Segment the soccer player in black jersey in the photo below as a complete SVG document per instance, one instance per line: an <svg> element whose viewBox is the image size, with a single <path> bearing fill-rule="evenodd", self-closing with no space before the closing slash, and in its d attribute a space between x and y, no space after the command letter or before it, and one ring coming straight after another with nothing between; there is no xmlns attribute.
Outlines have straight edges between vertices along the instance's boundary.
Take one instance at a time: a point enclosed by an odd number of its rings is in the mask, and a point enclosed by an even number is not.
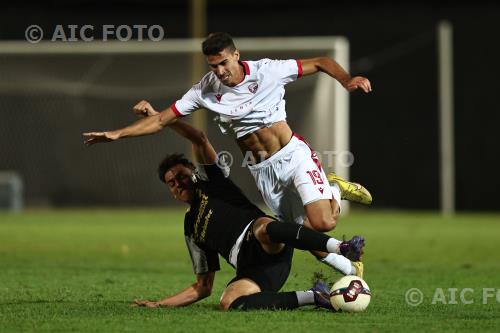
<svg viewBox="0 0 500 333"><path fill-rule="evenodd" d="M304 305L314 305L331 309L328 286L319 281L309 291L279 292L289 275L293 252L293 248L341 254L353 261L352 270L343 274L362 274L360 258L364 244L362 237L356 236L351 240L340 243L326 235L298 224L281 222L269 216L249 201L239 188L228 177L228 170L218 167L217 154L204 133L179 120L170 127L192 142L194 155L200 166L195 169L194 165L181 154L168 155L161 163L158 169L159 179L166 183L172 195L177 199L190 205L185 217L184 224L185 240L190 254L196 279L195 283L177 294L159 301L135 300L134 305L152 307L175 307L188 305L209 296L212 289L215 273L219 268L219 254L236 269L236 275L228 284L220 300L220 305L223 310L278 309L291 309Z"/></svg>

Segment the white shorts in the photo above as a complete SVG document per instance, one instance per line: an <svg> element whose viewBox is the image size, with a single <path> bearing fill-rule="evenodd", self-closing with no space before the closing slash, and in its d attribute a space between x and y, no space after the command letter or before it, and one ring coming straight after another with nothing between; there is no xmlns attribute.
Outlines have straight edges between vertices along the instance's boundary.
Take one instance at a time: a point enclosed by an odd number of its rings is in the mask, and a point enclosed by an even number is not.
<svg viewBox="0 0 500 333"><path fill-rule="evenodd" d="M318 200L333 198L332 192L323 169L316 154L300 136L294 134L289 143L276 153L266 160L254 165L249 165L248 167L254 178L257 186L267 206L271 209L278 219L288 222L303 224L306 216L304 206Z"/></svg>

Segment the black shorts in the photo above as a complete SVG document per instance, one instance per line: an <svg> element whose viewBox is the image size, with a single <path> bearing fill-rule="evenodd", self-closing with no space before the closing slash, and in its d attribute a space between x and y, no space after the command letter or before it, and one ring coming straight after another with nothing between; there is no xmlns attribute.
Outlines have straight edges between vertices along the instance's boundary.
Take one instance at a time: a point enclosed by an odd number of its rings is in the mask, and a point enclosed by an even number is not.
<svg viewBox="0 0 500 333"><path fill-rule="evenodd" d="M246 232L238 255L236 277L231 280L228 284L241 279L246 278L250 279L260 286L261 291L269 291L276 292L280 290L286 281L290 273L293 255L293 248L287 245L284 248L279 254L269 254L265 252L260 243L255 237L252 231L252 224Z"/></svg>

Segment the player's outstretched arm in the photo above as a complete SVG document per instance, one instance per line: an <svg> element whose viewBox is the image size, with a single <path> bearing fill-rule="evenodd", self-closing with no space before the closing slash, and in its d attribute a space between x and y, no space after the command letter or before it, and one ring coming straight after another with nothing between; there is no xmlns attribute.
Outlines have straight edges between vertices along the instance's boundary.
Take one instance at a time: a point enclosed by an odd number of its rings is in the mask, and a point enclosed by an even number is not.
<svg viewBox="0 0 500 333"><path fill-rule="evenodd" d="M140 136L152 134L159 132L166 126L176 121L176 115L170 107L161 112L156 112L147 101L140 101L134 108L134 113L137 110L143 110L152 116L143 118L128 126L117 130L100 132L91 132L83 133L84 139L84 144L89 145L105 142L113 141L124 138Z"/></svg>
<svg viewBox="0 0 500 333"><path fill-rule="evenodd" d="M187 139L192 143L192 147L195 159L198 163L203 164L214 164L217 159L217 155L207 136L203 131L199 130L184 122L179 120L168 126L183 137Z"/></svg>
<svg viewBox="0 0 500 333"><path fill-rule="evenodd" d="M303 75L310 75L319 72L323 72L334 78L341 83L344 88L350 92L357 89L362 89L366 94L372 90L370 81L366 78L361 76L357 76L353 77L342 68L334 59L327 57L316 57L318 58L302 59L300 60L302 67Z"/></svg>
<svg viewBox="0 0 500 333"><path fill-rule="evenodd" d="M189 305L209 296L210 296L212 290L215 272L208 272L203 274L197 274L197 280L194 284L177 294L158 301L140 300L136 300L130 305L134 306L155 307L180 307Z"/></svg>

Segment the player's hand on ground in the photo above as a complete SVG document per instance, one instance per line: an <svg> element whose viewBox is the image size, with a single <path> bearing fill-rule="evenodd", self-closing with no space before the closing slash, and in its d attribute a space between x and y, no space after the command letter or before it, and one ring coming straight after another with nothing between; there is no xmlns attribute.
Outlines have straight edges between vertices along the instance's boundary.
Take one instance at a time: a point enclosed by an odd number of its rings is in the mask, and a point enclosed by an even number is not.
<svg viewBox="0 0 500 333"><path fill-rule="evenodd" d="M133 110L136 115L143 117L151 116L157 114L158 112L152 107L150 103L144 100L142 100L133 107Z"/></svg>
<svg viewBox="0 0 500 333"><path fill-rule="evenodd" d="M142 307L147 307L151 308L160 307L160 304L157 302L146 300L134 300L134 301L131 305L131 306Z"/></svg>
<svg viewBox="0 0 500 333"><path fill-rule="evenodd" d="M351 92L357 89L361 89L366 93L371 92L372 90L370 81L366 78L361 76L355 76L345 83L344 87L350 92Z"/></svg>
<svg viewBox="0 0 500 333"><path fill-rule="evenodd" d="M112 132L89 132L87 133L83 133L84 139L84 144L88 146L98 143L113 141L119 138L117 134L112 134Z"/></svg>

